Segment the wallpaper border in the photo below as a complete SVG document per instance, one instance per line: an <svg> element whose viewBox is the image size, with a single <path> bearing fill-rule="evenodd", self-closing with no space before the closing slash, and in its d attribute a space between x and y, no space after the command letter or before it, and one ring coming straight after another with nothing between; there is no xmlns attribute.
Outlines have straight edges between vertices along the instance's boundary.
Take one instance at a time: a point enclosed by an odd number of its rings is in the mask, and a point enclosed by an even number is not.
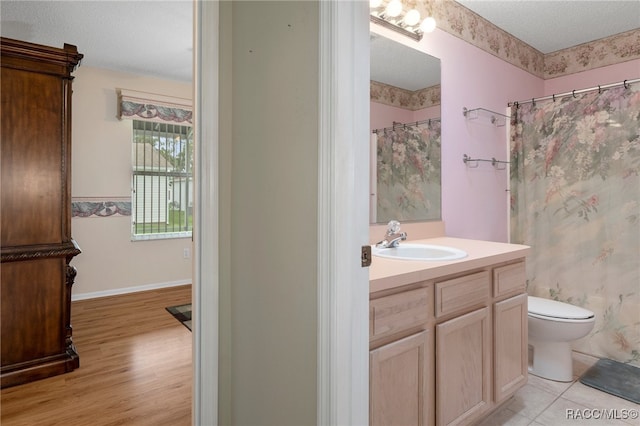
<svg viewBox="0 0 640 426"><path fill-rule="evenodd" d="M441 86L437 85L414 91L404 89L378 82L372 80L370 83L370 97L371 101L400 108L407 109L413 111L435 106L439 106L441 102Z"/></svg>
<svg viewBox="0 0 640 426"><path fill-rule="evenodd" d="M427 10L431 10L438 24L438 28L455 36L491 54L540 78L549 79L633 60L640 59L640 28L551 53L546 55L496 26L454 0L418 0L414 2Z"/></svg>
<svg viewBox="0 0 640 426"><path fill-rule="evenodd" d="M103 198L97 197L85 198L80 197L72 199L72 217L77 218L99 217L124 216L131 216L132 206L130 197L107 197Z"/></svg>

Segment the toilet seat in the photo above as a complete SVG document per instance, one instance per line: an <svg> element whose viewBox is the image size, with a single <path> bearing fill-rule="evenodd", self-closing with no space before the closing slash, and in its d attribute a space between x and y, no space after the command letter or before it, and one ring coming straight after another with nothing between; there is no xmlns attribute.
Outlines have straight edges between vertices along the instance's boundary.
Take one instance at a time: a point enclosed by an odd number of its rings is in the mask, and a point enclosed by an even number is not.
<svg viewBox="0 0 640 426"><path fill-rule="evenodd" d="M537 318L555 321L565 321L572 322L584 320L589 320L594 318L594 313L581 307L553 300L532 296L528 296L528 315Z"/></svg>

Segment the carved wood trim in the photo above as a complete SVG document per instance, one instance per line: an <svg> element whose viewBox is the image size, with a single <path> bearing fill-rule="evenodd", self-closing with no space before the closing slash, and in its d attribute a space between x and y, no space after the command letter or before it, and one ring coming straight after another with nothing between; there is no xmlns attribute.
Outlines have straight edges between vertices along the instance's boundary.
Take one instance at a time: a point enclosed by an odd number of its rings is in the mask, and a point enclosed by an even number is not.
<svg viewBox="0 0 640 426"><path fill-rule="evenodd" d="M65 43L63 48L55 48L13 39L2 37L0 40L0 47L3 60L2 66L5 67L21 69L42 72L71 78L71 74L78 66L84 55L79 53L76 46Z"/></svg>
<svg viewBox="0 0 640 426"><path fill-rule="evenodd" d="M2 248L1 257L1 263L5 262L22 261L35 259L61 257L67 258L67 263L75 256L81 253L81 251L74 239L69 242L60 244L33 245L31 246L5 247Z"/></svg>

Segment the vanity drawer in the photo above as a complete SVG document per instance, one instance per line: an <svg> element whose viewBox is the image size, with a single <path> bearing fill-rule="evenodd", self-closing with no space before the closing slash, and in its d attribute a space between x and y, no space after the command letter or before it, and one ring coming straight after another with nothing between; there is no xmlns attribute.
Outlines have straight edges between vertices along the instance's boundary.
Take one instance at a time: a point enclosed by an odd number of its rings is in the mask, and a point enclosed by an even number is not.
<svg viewBox="0 0 640 426"><path fill-rule="evenodd" d="M435 316L439 317L460 311L461 312L468 308L481 305L487 301L490 293L490 275L487 270L457 278L435 283Z"/></svg>
<svg viewBox="0 0 640 426"><path fill-rule="evenodd" d="M409 329L426 323L433 314L432 308L433 304L432 287L425 287L376 299L370 301L370 337L376 338Z"/></svg>
<svg viewBox="0 0 640 426"><path fill-rule="evenodd" d="M493 293L494 297L499 297L511 294L524 292L525 290L526 283L525 262L519 262L514 264L498 267L493 270Z"/></svg>

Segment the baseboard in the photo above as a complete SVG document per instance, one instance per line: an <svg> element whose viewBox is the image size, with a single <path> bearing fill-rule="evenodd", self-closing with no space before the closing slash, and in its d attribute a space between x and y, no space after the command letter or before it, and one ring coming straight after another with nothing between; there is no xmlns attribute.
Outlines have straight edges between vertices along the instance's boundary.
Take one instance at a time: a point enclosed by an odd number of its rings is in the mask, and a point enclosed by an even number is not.
<svg viewBox="0 0 640 426"><path fill-rule="evenodd" d="M87 293L72 294L71 300L74 301L84 300L98 298L126 294L158 289L180 286L189 285L193 282L190 278L189 280L184 280L161 283L155 283L138 286L121 288Z"/></svg>

